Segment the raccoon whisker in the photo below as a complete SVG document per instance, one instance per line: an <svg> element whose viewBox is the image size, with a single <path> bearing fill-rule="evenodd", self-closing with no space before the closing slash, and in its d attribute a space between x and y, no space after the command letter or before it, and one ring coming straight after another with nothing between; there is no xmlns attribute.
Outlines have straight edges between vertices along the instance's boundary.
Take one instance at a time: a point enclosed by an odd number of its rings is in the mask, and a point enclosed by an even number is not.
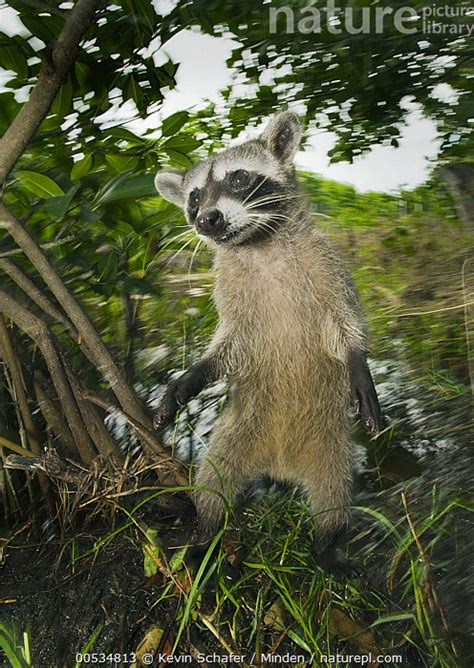
<svg viewBox="0 0 474 668"><path fill-rule="evenodd" d="M170 259L166 262L165 266L168 266L176 256L182 252L186 247L194 241L195 241L195 237L194 236L181 246L179 250L174 253Z"/></svg>
<svg viewBox="0 0 474 668"><path fill-rule="evenodd" d="M278 195L271 195L257 199L245 205L245 209L254 209L266 205L299 198L297 196L285 194Z"/></svg>
<svg viewBox="0 0 474 668"><path fill-rule="evenodd" d="M282 213L276 212L255 212L248 215L259 216L264 216L268 219L272 219L277 218L291 222L292 222L292 218L287 215Z"/></svg>
<svg viewBox="0 0 474 668"><path fill-rule="evenodd" d="M271 222L276 218L282 218L286 219L291 223L291 219L286 216L281 215L277 214L268 213L264 214L260 213L254 213L248 215L247 221L250 227L255 230L266 230L273 234L278 234L278 229L271 225Z"/></svg>
<svg viewBox="0 0 474 668"><path fill-rule="evenodd" d="M192 230L188 228L186 231L174 236L169 240L160 248L160 252L162 251L177 240L183 237L188 234L194 236Z"/></svg>
<svg viewBox="0 0 474 668"><path fill-rule="evenodd" d="M270 213L271 218L279 218L283 220L288 220L286 221L292 222L292 219L288 216L284 214L274 212L276 213Z"/></svg>
<svg viewBox="0 0 474 668"><path fill-rule="evenodd" d="M269 177L267 176L265 176L257 185L252 191L245 199L242 203L244 206L246 203L249 199L265 182Z"/></svg>
<svg viewBox="0 0 474 668"><path fill-rule="evenodd" d="M290 198L291 196L284 194L271 194L273 195L268 195L258 198L247 204L246 208L253 208L258 205L269 202L275 202L285 200Z"/></svg>
<svg viewBox="0 0 474 668"><path fill-rule="evenodd" d="M191 283L190 279L192 270L192 266L195 258L199 250L203 243L202 239L198 239L198 242L192 254L189 266L188 275L188 281L189 287L191 287Z"/></svg>
<svg viewBox="0 0 474 668"><path fill-rule="evenodd" d="M269 212L255 212L249 214L247 218L257 221L257 222L270 221L276 218L287 220L291 222L291 218L284 214Z"/></svg>
<svg viewBox="0 0 474 668"><path fill-rule="evenodd" d="M273 227L266 220L262 220L262 218L254 219L249 217L247 220L248 225L253 229L258 231L259 230L266 230L273 233L275 231Z"/></svg>

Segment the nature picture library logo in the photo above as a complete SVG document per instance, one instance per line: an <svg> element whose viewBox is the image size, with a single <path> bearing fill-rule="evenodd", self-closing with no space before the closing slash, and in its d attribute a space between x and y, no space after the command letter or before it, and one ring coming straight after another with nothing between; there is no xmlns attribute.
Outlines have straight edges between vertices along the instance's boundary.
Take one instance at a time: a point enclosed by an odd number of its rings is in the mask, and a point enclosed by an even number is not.
<svg viewBox="0 0 474 668"><path fill-rule="evenodd" d="M296 10L292 5L269 6L269 33L285 32L289 34L297 33L306 34L318 34L326 31L333 34L364 34L389 32L394 29L402 34L413 35L417 33L430 34L440 34L470 37L474 30L474 7L462 2L449 4L433 3L420 4L415 7L397 2L380 4L376 2L368 6L354 6L347 3L337 4L337 0L326 0L309 2Z"/></svg>

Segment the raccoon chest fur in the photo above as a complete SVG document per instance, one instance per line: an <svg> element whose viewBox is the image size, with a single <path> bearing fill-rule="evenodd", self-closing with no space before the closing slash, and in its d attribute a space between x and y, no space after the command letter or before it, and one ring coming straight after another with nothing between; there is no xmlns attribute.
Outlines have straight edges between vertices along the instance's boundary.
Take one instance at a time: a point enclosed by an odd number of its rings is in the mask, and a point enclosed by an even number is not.
<svg viewBox="0 0 474 668"><path fill-rule="evenodd" d="M318 273L313 261L312 272L291 249L283 249L276 245L266 247L253 247L235 252L219 254L216 261L217 277L215 292L215 300L219 316L219 326L232 347L239 351L239 372L248 367L248 371L259 369L267 365L279 372L300 374L315 364L317 358L324 354L325 322L323 281L319 277L320 291L314 290L314 281L318 281Z"/></svg>

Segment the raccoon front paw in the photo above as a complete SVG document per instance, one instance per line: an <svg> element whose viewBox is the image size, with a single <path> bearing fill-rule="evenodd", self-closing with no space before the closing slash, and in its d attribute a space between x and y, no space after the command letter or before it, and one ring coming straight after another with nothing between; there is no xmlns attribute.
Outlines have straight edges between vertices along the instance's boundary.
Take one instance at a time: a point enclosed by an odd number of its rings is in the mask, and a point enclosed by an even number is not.
<svg viewBox="0 0 474 668"><path fill-rule="evenodd" d="M357 388L353 395L353 402L355 410L359 413L361 423L368 432L372 435L376 435L381 431L382 423L382 417L377 397L375 393L370 391L367 392L362 389Z"/></svg>
<svg viewBox="0 0 474 668"><path fill-rule="evenodd" d="M382 424L382 417L376 391L366 359L366 353L362 350L354 349L349 352L348 362L351 393L351 397L355 410L360 413L360 420L362 424L369 433L375 435L380 432Z"/></svg>
<svg viewBox="0 0 474 668"><path fill-rule="evenodd" d="M168 389L159 407L153 416L153 425L155 429L161 429L169 425L173 420L181 407L181 405L178 401L176 394L176 387Z"/></svg>

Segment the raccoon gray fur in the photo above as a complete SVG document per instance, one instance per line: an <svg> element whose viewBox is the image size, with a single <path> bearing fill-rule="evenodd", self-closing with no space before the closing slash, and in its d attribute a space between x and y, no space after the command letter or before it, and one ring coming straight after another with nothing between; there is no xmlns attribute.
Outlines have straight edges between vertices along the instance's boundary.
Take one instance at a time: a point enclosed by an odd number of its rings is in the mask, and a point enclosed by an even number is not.
<svg viewBox="0 0 474 668"><path fill-rule="evenodd" d="M217 491L196 491L194 496L198 517L198 539L206 543L221 525L225 499L231 502L249 479L261 474L298 484L307 492L316 527L319 549L325 550L337 532L349 522L353 460L349 438L348 409L351 398L365 426L374 434L380 430L380 410L366 358L366 333L356 294L344 267L323 231L314 222L307 199L296 182L293 161L302 133L298 117L287 111L274 116L260 137L211 156L182 173L158 173L155 185L163 197L185 209L188 222L215 251L215 301L219 318L217 330L202 360L169 386L153 422L158 429L168 425L178 411L209 382L227 374L231 387L230 399L211 437L207 454L198 469L195 484Z"/></svg>

